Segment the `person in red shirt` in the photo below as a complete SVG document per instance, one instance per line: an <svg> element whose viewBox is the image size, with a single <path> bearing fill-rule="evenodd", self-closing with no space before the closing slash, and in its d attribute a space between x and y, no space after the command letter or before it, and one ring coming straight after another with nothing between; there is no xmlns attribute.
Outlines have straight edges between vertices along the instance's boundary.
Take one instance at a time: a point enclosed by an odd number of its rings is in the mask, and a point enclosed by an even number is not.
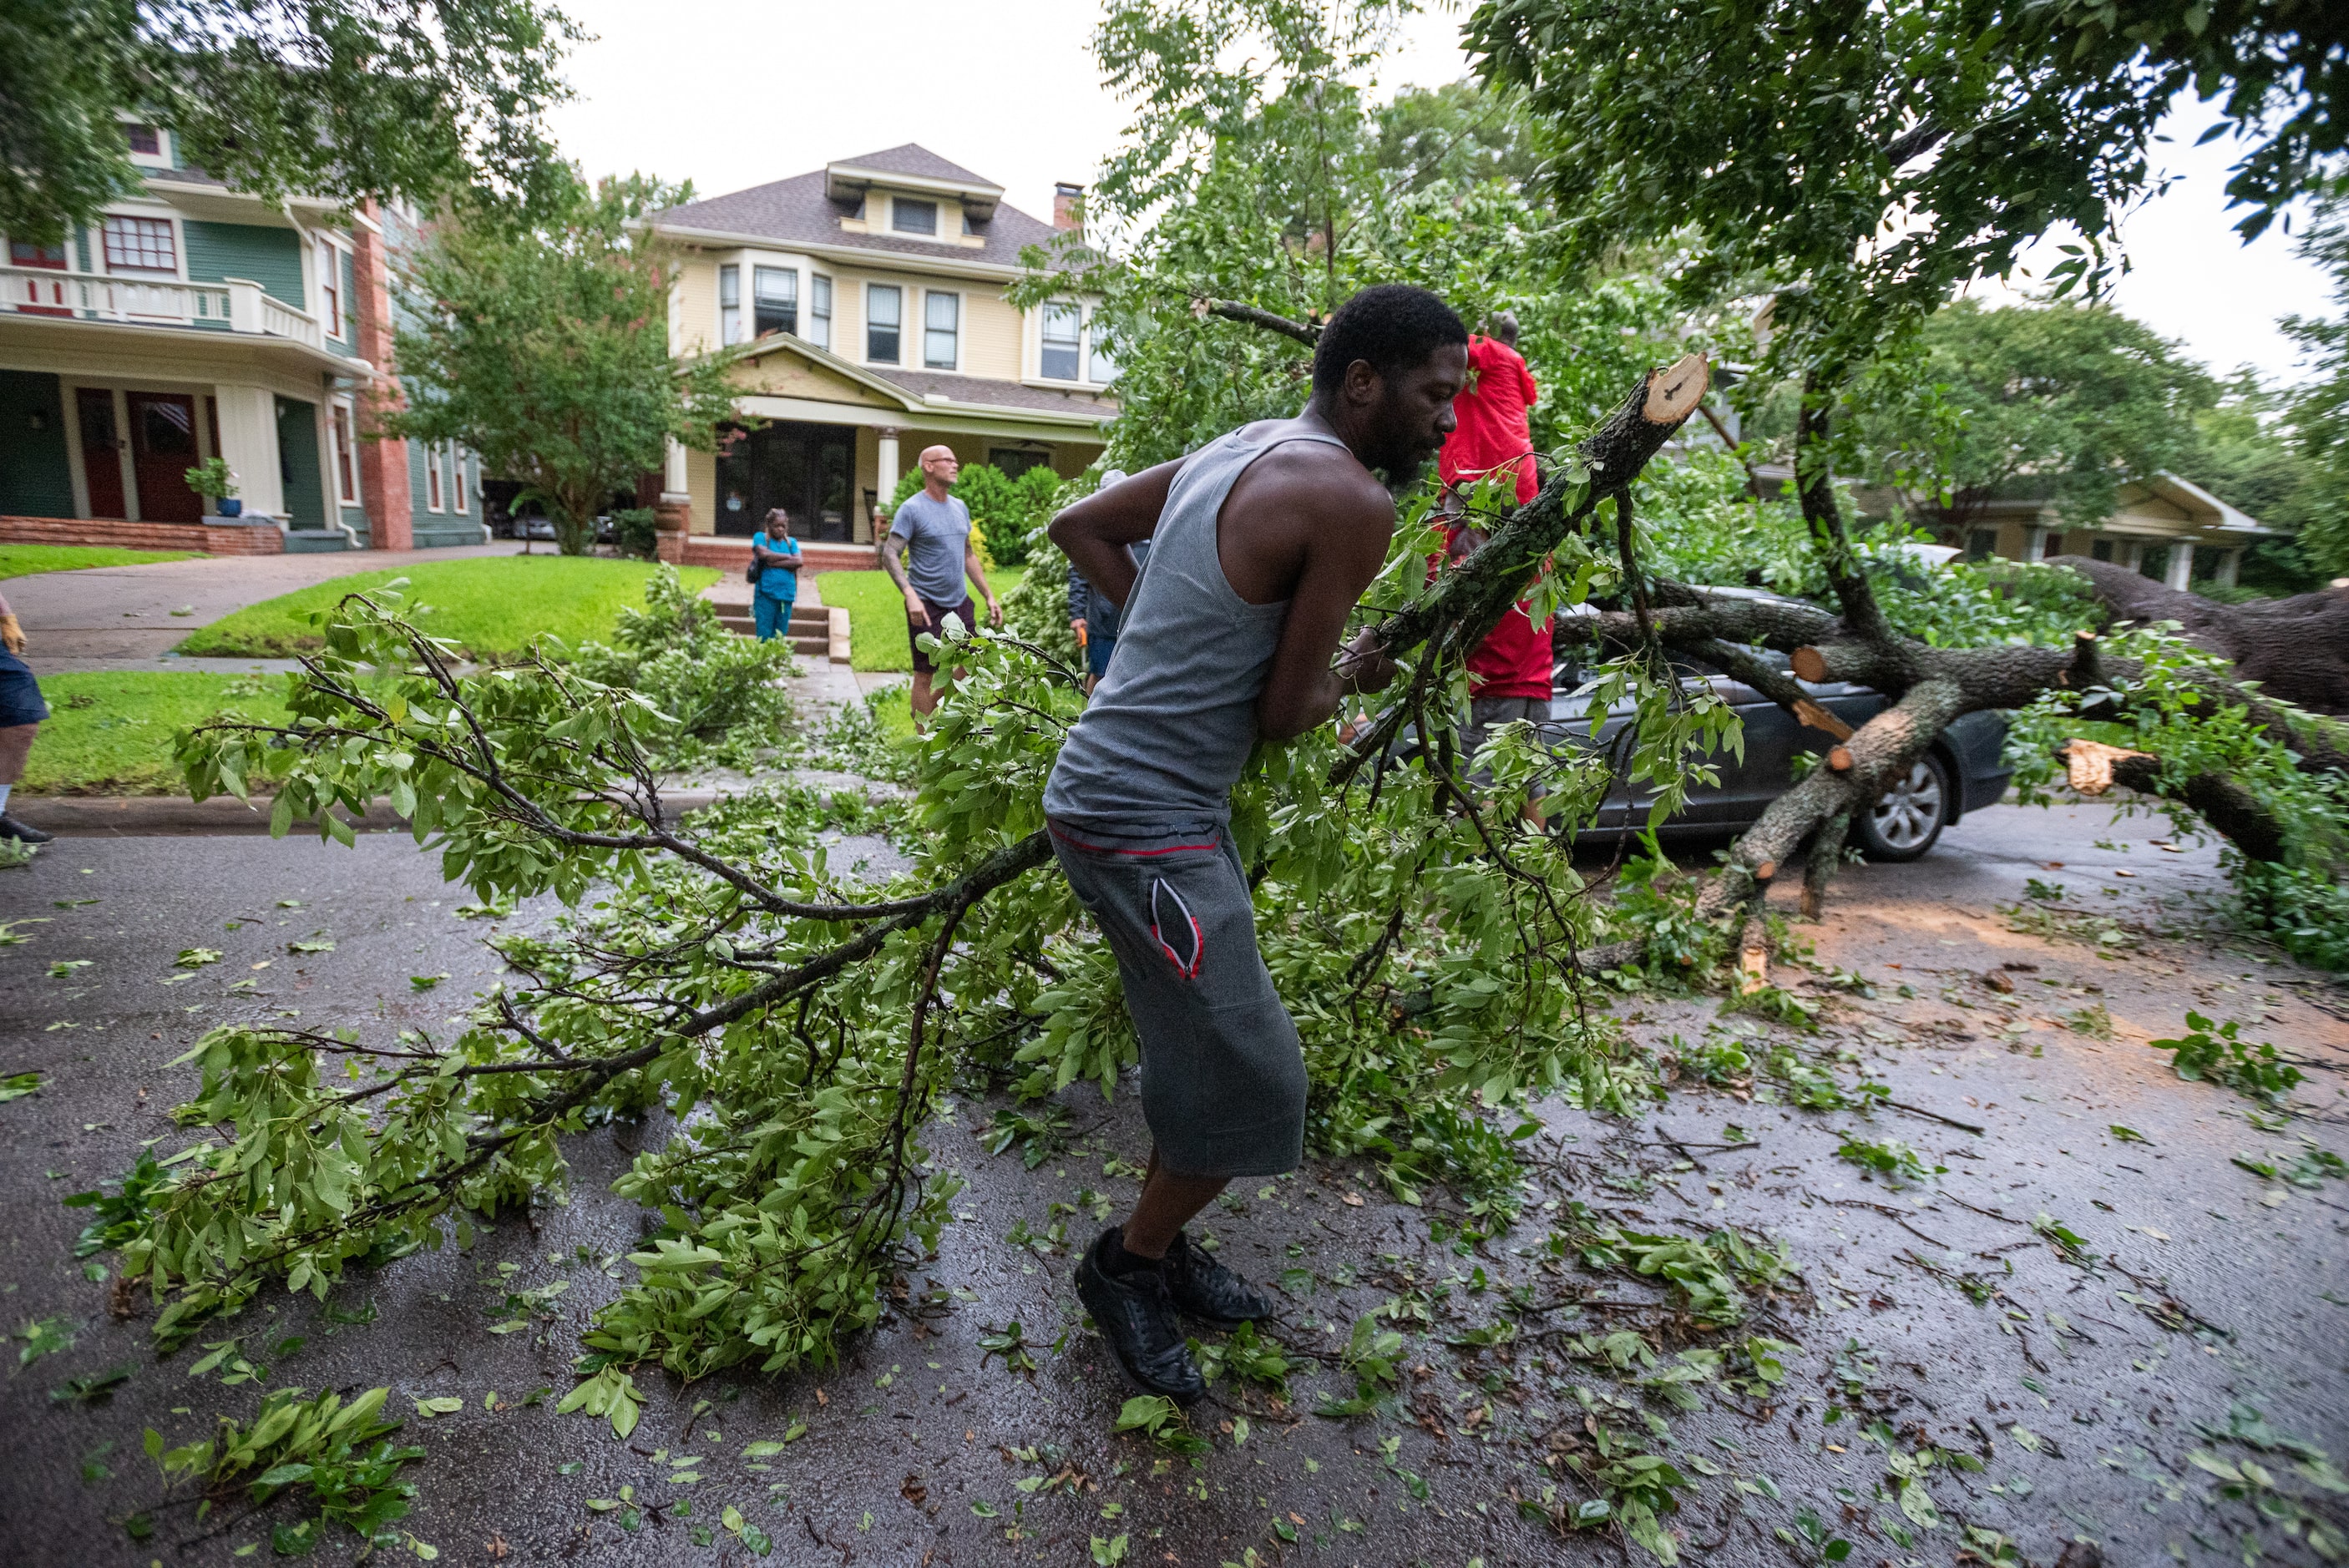
<svg viewBox="0 0 2349 1568"><path fill-rule="evenodd" d="M1529 411L1539 393L1529 369L1514 347L1519 329L1514 316L1505 312L1491 319L1491 335L1470 337L1468 383L1453 405L1457 426L1439 453L1439 475L1448 487L1447 510L1455 508L1467 489L1488 476L1515 471L1516 500L1521 506L1537 494L1537 478L1529 428ZM1525 602L1512 609L1469 655L1471 721L1459 738L1464 756L1473 756L1497 725L1521 719L1544 723L1551 717L1553 653L1548 622L1534 626ZM1484 542L1484 531L1454 522L1446 528L1447 556L1454 561ZM1525 809L1528 820L1539 822L1538 790Z"/></svg>

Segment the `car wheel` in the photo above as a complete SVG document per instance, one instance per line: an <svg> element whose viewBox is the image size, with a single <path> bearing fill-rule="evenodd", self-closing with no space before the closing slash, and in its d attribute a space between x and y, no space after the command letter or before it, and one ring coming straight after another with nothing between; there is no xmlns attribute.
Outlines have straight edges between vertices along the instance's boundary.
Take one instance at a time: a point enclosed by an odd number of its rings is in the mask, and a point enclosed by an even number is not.
<svg viewBox="0 0 2349 1568"><path fill-rule="evenodd" d="M1873 807L1857 816L1853 825L1855 838L1863 854L1871 861L1899 862L1918 860L1931 849L1948 820L1953 784L1947 768L1939 758L1929 754L1914 765L1907 776L1894 784Z"/></svg>

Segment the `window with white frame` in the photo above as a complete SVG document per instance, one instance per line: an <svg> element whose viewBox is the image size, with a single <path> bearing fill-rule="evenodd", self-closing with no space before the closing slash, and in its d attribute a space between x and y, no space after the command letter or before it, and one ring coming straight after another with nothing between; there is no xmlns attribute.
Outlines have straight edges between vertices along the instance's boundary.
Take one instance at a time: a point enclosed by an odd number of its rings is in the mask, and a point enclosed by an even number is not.
<svg viewBox="0 0 2349 1568"><path fill-rule="evenodd" d="M893 228L899 232L934 237L937 231L937 204L933 201L898 197L892 200Z"/></svg>
<svg viewBox="0 0 2349 1568"><path fill-rule="evenodd" d="M869 361L893 365L899 362L902 317L902 290L897 285L868 284L866 288L866 310L867 344L865 356Z"/></svg>
<svg viewBox="0 0 2349 1568"><path fill-rule="evenodd" d="M347 404L333 404L331 434L335 450L335 460L338 499L345 504L356 504L358 500L356 468L357 461L351 408Z"/></svg>
<svg viewBox="0 0 2349 1568"><path fill-rule="evenodd" d="M719 270L719 299L721 345L730 346L742 342L739 265L721 265Z"/></svg>
<svg viewBox="0 0 2349 1568"><path fill-rule="evenodd" d="M468 490L467 460L465 450L452 442L450 450L451 467L453 511L460 514L470 512Z"/></svg>
<svg viewBox="0 0 2349 1568"><path fill-rule="evenodd" d="M120 126L130 163L144 168L171 168L171 159L167 139L170 133L153 123L125 121Z"/></svg>
<svg viewBox="0 0 2349 1568"><path fill-rule="evenodd" d="M443 479L440 449L437 445L427 443L421 447L426 470L427 511L437 513L444 511Z"/></svg>
<svg viewBox="0 0 2349 1568"><path fill-rule="evenodd" d="M326 335L339 339L345 335L340 253L333 244L323 241L317 243L318 259L320 318Z"/></svg>
<svg viewBox="0 0 2349 1568"><path fill-rule="evenodd" d="M928 291L926 295L924 364L926 368L952 371L957 367L957 358L960 296L957 294L939 291Z"/></svg>
<svg viewBox="0 0 2349 1568"><path fill-rule="evenodd" d="M795 269L761 266L754 268L754 335L762 337L773 333L798 335L798 273Z"/></svg>
<svg viewBox="0 0 2349 1568"><path fill-rule="evenodd" d="M171 219L117 215L105 218L102 227L102 249L108 273L142 273L178 275L179 261L174 227Z"/></svg>
<svg viewBox="0 0 2349 1568"><path fill-rule="evenodd" d="M808 341L828 351L833 346L832 331L833 281L828 276L811 273Z"/></svg>
<svg viewBox="0 0 2349 1568"><path fill-rule="evenodd" d="M1068 302L1047 303L1042 313L1040 376L1048 380L1077 381L1081 379L1081 313L1079 304Z"/></svg>
<svg viewBox="0 0 2349 1568"><path fill-rule="evenodd" d="M1104 327L1097 318L1091 325L1088 340L1090 356L1088 369L1088 378L1095 384L1107 385L1116 380L1117 368L1108 344Z"/></svg>

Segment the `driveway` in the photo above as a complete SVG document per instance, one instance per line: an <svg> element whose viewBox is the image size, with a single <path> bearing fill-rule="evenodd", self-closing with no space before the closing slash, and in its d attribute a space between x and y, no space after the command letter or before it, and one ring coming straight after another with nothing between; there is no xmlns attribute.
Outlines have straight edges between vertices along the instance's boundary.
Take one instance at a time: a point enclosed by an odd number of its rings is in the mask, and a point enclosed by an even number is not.
<svg viewBox="0 0 2349 1568"><path fill-rule="evenodd" d="M226 557L53 573L8 580L0 585L28 635L26 660L38 676L83 670L211 669L229 672L294 667L290 662L231 658L185 661L165 656L193 631L244 607L341 576L430 562L520 553L520 542L501 541L492 544L402 552L371 552Z"/></svg>

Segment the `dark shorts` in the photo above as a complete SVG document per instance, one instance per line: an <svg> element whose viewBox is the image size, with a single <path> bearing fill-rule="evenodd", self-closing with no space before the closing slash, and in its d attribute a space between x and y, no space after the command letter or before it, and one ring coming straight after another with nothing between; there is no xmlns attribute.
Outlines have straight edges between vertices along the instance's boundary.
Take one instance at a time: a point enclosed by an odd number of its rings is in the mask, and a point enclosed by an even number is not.
<svg viewBox="0 0 2349 1568"><path fill-rule="evenodd" d="M1458 742L1462 765L1465 766L1490 738L1493 731L1506 724L1520 721L1546 724L1551 719L1551 704L1547 699L1518 697L1472 698L1470 722L1461 730ZM1488 770L1477 769L1471 781L1488 786L1493 782ZM1547 794L1546 789L1537 779L1528 792L1537 800Z"/></svg>
<svg viewBox="0 0 2349 1568"><path fill-rule="evenodd" d="M919 638L926 633L945 638L944 623L949 613L958 617L967 630L975 630L978 624L974 602L967 595L959 603L944 603L925 598L923 602L927 618L926 624L916 625L909 620L908 624L914 670L918 673L934 673L936 666L919 645Z"/></svg>
<svg viewBox="0 0 2349 1568"><path fill-rule="evenodd" d="M1268 1176L1294 1170L1301 1161L1308 1083L1298 1029L1283 1006L1257 945L1250 889L1226 834L1198 841L1140 840L1112 847L1088 833L1056 824L1050 829L1055 853L1078 899L1094 917L1117 960L1126 1007L1139 1037L1143 1112L1164 1166L1176 1174L1205 1177Z"/></svg>
<svg viewBox="0 0 2349 1568"><path fill-rule="evenodd" d="M1089 635L1086 650L1088 670L1096 680L1105 676L1116 640L1115 635L1093 633Z"/></svg>
<svg viewBox="0 0 2349 1568"><path fill-rule="evenodd" d="M40 723L50 717L50 711L41 694L36 680L27 665L14 655L0 649L0 729Z"/></svg>

